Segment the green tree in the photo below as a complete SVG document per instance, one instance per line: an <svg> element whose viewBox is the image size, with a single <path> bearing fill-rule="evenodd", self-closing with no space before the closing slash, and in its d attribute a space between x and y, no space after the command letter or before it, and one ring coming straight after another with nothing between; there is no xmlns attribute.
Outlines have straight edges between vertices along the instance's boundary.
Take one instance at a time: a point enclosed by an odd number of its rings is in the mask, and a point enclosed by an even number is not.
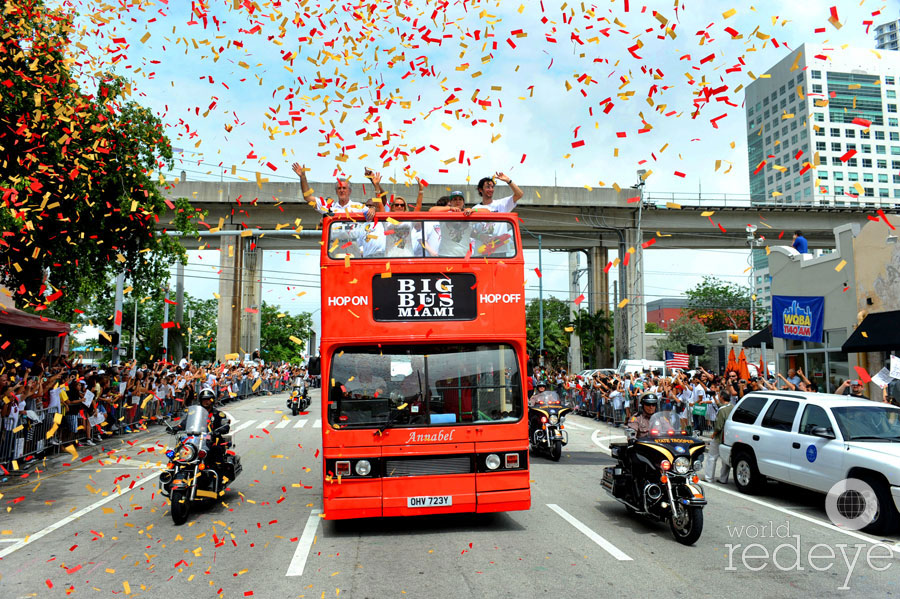
<svg viewBox="0 0 900 599"><path fill-rule="evenodd" d="M749 287L739 285L710 276L704 276L702 282L696 286L686 291L688 299L687 315L701 322L707 331L716 331L732 329L750 329L749 307L751 299L751 293Z"/></svg>
<svg viewBox="0 0 900 599"><path fill-rule="evenodd" d="M176 239L155 234L157 223L167 210L173 210L172 227L193 233L198 215L185 199L168 205L151 176L154 171L172 165L172 151L161 121L148 109L129 99L131 85L115 75L92 72L89 60L77 61L70 46L74 15L61 8L48 8L43 0L7 0L3 10L4 31L0 43L0 163L0 230L4 230L0 282L17 291L14 297L19 308L46 309L45 313L66 319L117 272L127 271L136 288L159 287L174 260L185 260L185 251ZM98 81L96 90L82 91L80 81Z"/></svg>
<svg viewBox="0 0 900 599"><path fill-rule="evenodd" d="M165 296L161 288L148 293L135 289L124 297L122 323L122 345L128 350L127 355L131 356L131 343L136 334L136 358L143 362L162 357L162 348ZM192 361L215 360L218 307L218 301L212 298L204 300L198 299L185 292L184 297L184 313L186 321L189 309L194 309L192 344ZM87 303L78 318L79 323L94 325L106 331L112 331L114 320L114 286L107 281L100 292ZM186 356L188 321L169 329L169 346L170 350L179 339L183 339ZM169 305L169 322L174 322L175 305ZM138 316L136 332L134 326L135 308ZM110 359L111 353L107 352L105 358Z"/></svg>
<svg viewBox="0 0 900 599"><path fill-rule="evenodd" d="M599 311L592 314L586 308L577 310L573 323L575 332L580 339L583 362L586 368L591 367L598 367L602 363L608 363L609 341L612 337L613 326L612 321L612 315Z"/></svg>
<svg viewBox="0 0 900 599"><path fill-rule="evenodd" d="M677 320L671 323L666 337L659 340L656 346L656 360L664 360L664 352L669 351L683 353L687 353L687 344L693 344L701 345L707 350L699 359L700 364L707 368L712 362L712 357L709 352L710 343L706 336L706 330L703 324L686 316L682 316Z"/></svg>
<svg viewBox="0 0 900 599"><path fill-rule="evenodd" d="M544 347L548 354L545 363L555 365L565 365L568 360L569 334L565 329L570 326L569 308L567 303L556 298L543 299L544 333ZM538 358L540 349L540 304L538 299L532 299L526 307L526 329L527 351L531 357Z"/></svg>
<svg viewBox="0 0 900 599"><path fill-rule="evenodd" d="M645 322L645 333L657 334L661 333L665 333L665 331L659 324L651 322Z"/></svg>
<svg viewBox="0 0 900 599"><path fill-rule="evenodd" d="M283 314L278 307L263 302L261 313L261 357L267 361L284 361L296 363L301 362L303 354L308 353L306 348L312 324L312 314L304 312L298 315ZM298 339L301 343L296 343L291 337Z"/></svg>

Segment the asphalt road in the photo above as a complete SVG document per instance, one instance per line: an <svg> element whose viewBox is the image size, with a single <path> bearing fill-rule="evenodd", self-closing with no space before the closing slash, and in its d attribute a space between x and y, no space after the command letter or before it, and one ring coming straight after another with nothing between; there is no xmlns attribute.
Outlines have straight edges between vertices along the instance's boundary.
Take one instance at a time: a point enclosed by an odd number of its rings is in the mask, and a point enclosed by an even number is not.
<svg viewBox="0 0 900 599"><path fill-rule="evenodd" d="M703 536L693 548L676 544L666 526L633 517L602 491L599 482L603 465L612 463L604 449L619 431L580 417L569 418L570 442L560 463L532 457L532 510L480 516L463 515L334 522L321 520L320 417L315 395L311 413L292 418L284 409L284 396L262 397L227 406L244 470L223 502L193 515L185 526L173 526L166 499L158 494L158 473L169 436L159 431L109 442L106 453L13 484L0 485L0 505L7 510L0 521L0 597L126 596L131 597L250 597L453 598L654 596L729 597L751 592L758 597L892 596L900 594L900 537L883 540L834 528L825 517L822 496L775 484L756 497L741 496L732 485L704 484L708 498Z"/></svg>

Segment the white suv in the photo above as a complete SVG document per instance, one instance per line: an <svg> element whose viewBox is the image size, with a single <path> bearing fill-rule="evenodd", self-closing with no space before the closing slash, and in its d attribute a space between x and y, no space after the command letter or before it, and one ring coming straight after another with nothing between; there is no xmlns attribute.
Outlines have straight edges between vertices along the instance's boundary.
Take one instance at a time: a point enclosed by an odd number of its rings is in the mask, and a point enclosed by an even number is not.
<svg viewBox="0 0 900 599"><path fill-rule="evenodd" d="M880 533L890 532L900 520L900 409L883 403L837 395L782 391L760 391L745 395L731 412L725 426L720 455L733 469L736 486L741 492L750 493L760 489L768 478L825 493L836 483L845 479L859 479L870 485L877 495L879 510L865 530Z"/></svg>

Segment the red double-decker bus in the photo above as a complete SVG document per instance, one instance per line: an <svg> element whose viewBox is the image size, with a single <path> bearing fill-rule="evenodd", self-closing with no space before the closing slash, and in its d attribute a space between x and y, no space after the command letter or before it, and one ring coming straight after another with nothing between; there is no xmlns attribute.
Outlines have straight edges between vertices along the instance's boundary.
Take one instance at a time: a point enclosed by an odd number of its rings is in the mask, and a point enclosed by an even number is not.
<svg viewBox="0 0 900 599"><path fill-rule="evenodd" d="M509 214L418 213L389 216L381 212L374 223L344 217L325 218L321 257L323 466L325 519L337 519L461 512L489 512L522 510L530 508L527 417L523 380L526 374L524 262L516 216Z"/></svg>

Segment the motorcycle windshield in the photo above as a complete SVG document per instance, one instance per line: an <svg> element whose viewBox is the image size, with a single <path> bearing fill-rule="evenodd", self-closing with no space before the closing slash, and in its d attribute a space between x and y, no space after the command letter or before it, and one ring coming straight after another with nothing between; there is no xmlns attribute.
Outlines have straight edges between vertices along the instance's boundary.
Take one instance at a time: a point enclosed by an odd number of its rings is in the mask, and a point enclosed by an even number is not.
<svg viewBox="0 0 900 599"><path fill-rule="evenodd" d="M650 423L651 434L656 435L668 435L680 431L680 419L676 412L670 411L656 412L651 418Z"/></svg>
<svg viewBox="0 0 900 599"><path fill-rule="evenodd" d="M536 393L531 397L529 405L535 407L554 405L561 405L560 399L557 393L552 391L544 391L546 392Z"/></svg>
<svg viewBox="0 0 900 599"><path fill-rule="evenodd" d="M185 419L185 432L190 435L195 435L207 432L208 413L201 405L191 405L188 409Z"/></svg>

